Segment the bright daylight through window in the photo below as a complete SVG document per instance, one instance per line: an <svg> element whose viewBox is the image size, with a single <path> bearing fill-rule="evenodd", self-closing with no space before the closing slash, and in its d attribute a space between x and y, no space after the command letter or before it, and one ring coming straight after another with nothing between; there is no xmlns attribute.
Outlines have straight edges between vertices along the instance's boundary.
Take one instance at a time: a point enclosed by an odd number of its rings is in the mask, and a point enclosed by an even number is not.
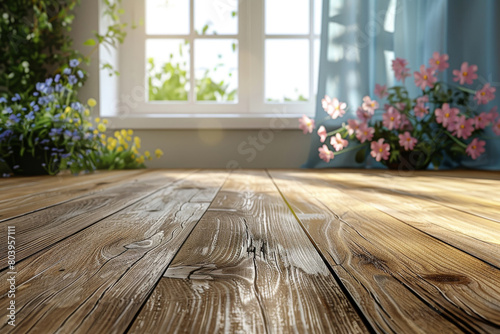
<svg viewBox="0 0 500 334"><path fill-rule="evenodd" d="M132 32L134 44L125 45L121 65L128 70L121 80L121 91L143 84L144 90L144 102L139 104L134 113L182 113L269 114L278 106L283 106L289 114L312 114L314 109L319 55L320 13L321 0L145 0L138 12L143 11L144 24Z"/></svg>

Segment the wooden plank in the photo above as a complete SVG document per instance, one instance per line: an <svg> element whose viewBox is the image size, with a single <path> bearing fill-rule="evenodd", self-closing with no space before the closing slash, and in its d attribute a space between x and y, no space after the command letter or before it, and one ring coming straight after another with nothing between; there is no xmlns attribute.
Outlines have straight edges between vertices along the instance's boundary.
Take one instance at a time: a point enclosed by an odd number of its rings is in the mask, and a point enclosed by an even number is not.
<svg viewBox="0 0 500 334"><path fill-rule="evenodd" d="M204 199L209 200L213 198L226 177L227 172L207 172L193 174L182 180L184 173L165 173L177 181L144 198L140 201L43 251L36 257L31 257L18 264L16 305L18 309L15 332L65 333L123 333L162 275L171 260L209 205ZM4 294L0 300L1 307L6 307L8 300ZM9 326L2 324L1 332L14 332ZM5 271L0 274L1 279L6 280Z"/></svg>
<svg viewBox="0 0 500 334"><path fill-rule="evenodd" d="M178 253L162 279L131 328L130 333L176 332L205 333L279 333L304 332L323 333L356 333L368 331L320 257L282 199L266 173L262 171L248 172L232 174L204 216Z"/></svg>
<svg viewBox="0 0 500 334"><path fill-rule="evenodd" d="M367 204L362 200L349 195L333 181L327 178L328 173L306 173L272 172L272 177L317 246L339 276L347 289L374 328L379 332L415 333L436 332L470 332L491 333L500 331L500 271L481 261L415 229Z"/></svg>
<svg viewBox="0 0 500 334"><path fill-rule="evenodd" d="M100 192L80 197L73 200L19 217L0 222L0 228L3 229L7 226L16 226L16 237L19 243L16 249L16 257L19 261L71 235L132 204L169 184L180 177L179 173L157 172L152 172L132 178L130 182L107 189ZM2 252L0 256L0 270L7 267L7 254ZM0 234L0 245L6 245L7 234Z"/></svg>
<svg viewBox="0 0 500 334"><path fill-rule="evenodd" d="M338 189L357 198L394 217L422 231L480 259L500 269L500 227L498 223L466 213L467 207L460 211L439 204L434 198L442 196L439 192L434 196L428 196L414 195L410 190L413 184L410 179L405 183L408 191L394 190L394 181L385 189L379 180L364 176L346 180L342 175L330 174L322 174L321 177L334 181Z"/></svg>
<svg viewBox="0 0 500 334"><path fill-rule="evenodd" d="M371 184L384 189L396 191L406 196L418 197L434 201L434 202L490 220L500 222L500 200L493 195L496 189L500 188L500 181L488 180L483 184L479 185L475 183L469 178L459 180L461 181L435 177L399 177L383 173L385 174L376 174L372 177L368 176L363 177L363 180L369 180Z"/></svg>
<svg viewBox="0 0 500 334"><path fill-rule="evenodd" d="M54 183L45 184L35 187L30 187L21 191L16 191L14 196L0 201L0 222L11 218L29 213L51 206L93 193L120 184L128 182L140 174L148 173L144 170L138 170L134 171L121 171L113 173L107 173L96 175L85 175L62 179L54 179ZM10 193L10 190L5 191Z"/></svg>

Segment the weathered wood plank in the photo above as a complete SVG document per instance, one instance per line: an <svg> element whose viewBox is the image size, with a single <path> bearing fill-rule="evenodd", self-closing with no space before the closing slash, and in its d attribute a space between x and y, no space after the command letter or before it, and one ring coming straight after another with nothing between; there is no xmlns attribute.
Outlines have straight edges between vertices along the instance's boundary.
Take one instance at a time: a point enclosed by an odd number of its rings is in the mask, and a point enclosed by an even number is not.
<svg viewBox="0 0 500 334"><path fill-rule="evenodd" d="M24 188L20 191L15 191L13 196L4 200L0 200L0 222L4 220L9 219L64 202L108 188L113 186L131 181L134 177L147 172L143 169L138 171L121 171L117 173L107 173L95 175L85 175L62 179L54 178L52 183L32 187ZM10 188L5 192L10 193Z"/></svg>
<svg viewBox="0 0 500 334"><path fill-rule="evenodd" d="M184 179L184 173L166 173L177 182L167 185L161 181L165 187L82 231L19 263L17 276L18 292L15 302L18 306L17 325L14 330L2 323L1 332L36 333L123 333L162 275L170 261L208 207L210 202L202 202L202 198L211 200L227 176L227 172L205 172L190 175ZM0 299L0 307L6 307L8 300L4 294ZM6 280L5 271L0 274L0 279Z"/></svg>
<svg viewBox="0 0 500 334"><path fill-rule="evenodd" d="M438 203L433 198L444 195L440 192L429 196L416 195L409 191L413 186L412 179L406 182L407 191L395 190L394 183L384 188L380 182L364 176L346 180L342 175L330 174L323 174L322 177L334 181L337 188L344 193L349 194L406 223L426 233L482 260L500 269L500 227L498 223L466 213L468 206L464 205L461 212Z"/></svg>
<svg viewBox="0 0 500 334"><path fill-rule="evenodd" d="M414 333L435 332L472 332L491 333L500 331L500 271L481 261L415 229L367 204L363 200L347 195L341 187L327 177L328 173L306 173L272 172L273 178L310 235L375 329L380 332Z"/></svg>
<svg viewBox="0 0 500 334"><path fill-rule="evenodd" d="M109 188L97 193L87 195L26 215L0 222L0 228L4 229L7 226L15 226L18 243L16 250L16 257L19 261L67 237L126 207L174 181L181 176L174 171L170 177L168 172L153 172L138 176L127 183ZM0 269L7 267L6 253L1 252L0 257ZM7 245L7 236L4 232L0 237L0 245Z"/></svg>
<svg viewBox="0 0 500 334"><path fill-rule="evenodd" d="M208 333L275 333L304 332L323 333L359 333L367 330L308 238L291 213L266 173L259 171L232 174L213 202L209 209L174 259L163 278L142 310L131 329L131 333L175 332Z"/></svg>

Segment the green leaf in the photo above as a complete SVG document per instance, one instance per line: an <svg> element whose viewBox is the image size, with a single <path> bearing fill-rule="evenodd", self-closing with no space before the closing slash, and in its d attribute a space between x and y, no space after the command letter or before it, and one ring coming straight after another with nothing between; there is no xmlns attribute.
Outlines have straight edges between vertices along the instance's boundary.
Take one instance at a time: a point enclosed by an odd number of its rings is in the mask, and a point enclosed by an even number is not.
<svg viewBox="0 0 500 334"><path fill-rule="evenodd" d="M91 38L87 40L82 44L88 46L92 46L96 45L96 43L94 39Z"/></svg>

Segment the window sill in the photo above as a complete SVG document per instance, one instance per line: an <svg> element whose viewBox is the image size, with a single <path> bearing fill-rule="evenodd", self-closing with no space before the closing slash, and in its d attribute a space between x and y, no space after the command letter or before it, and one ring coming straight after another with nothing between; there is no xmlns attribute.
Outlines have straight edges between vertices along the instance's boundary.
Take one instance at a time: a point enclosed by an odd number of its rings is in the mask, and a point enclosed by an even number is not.
<svg viewBox="0 0 500 334"><path fill-rule="evenodd" d="M224 129L228 130L233 129L294 129L299 130L299 121L300 115L290 114L258 114L254 115L244 114L152 114L136 115L107 117L103 116L110 121L108 128L113 129L117 129L128 128L136 130L145 129L157 130L164 129Z"/></svg>

